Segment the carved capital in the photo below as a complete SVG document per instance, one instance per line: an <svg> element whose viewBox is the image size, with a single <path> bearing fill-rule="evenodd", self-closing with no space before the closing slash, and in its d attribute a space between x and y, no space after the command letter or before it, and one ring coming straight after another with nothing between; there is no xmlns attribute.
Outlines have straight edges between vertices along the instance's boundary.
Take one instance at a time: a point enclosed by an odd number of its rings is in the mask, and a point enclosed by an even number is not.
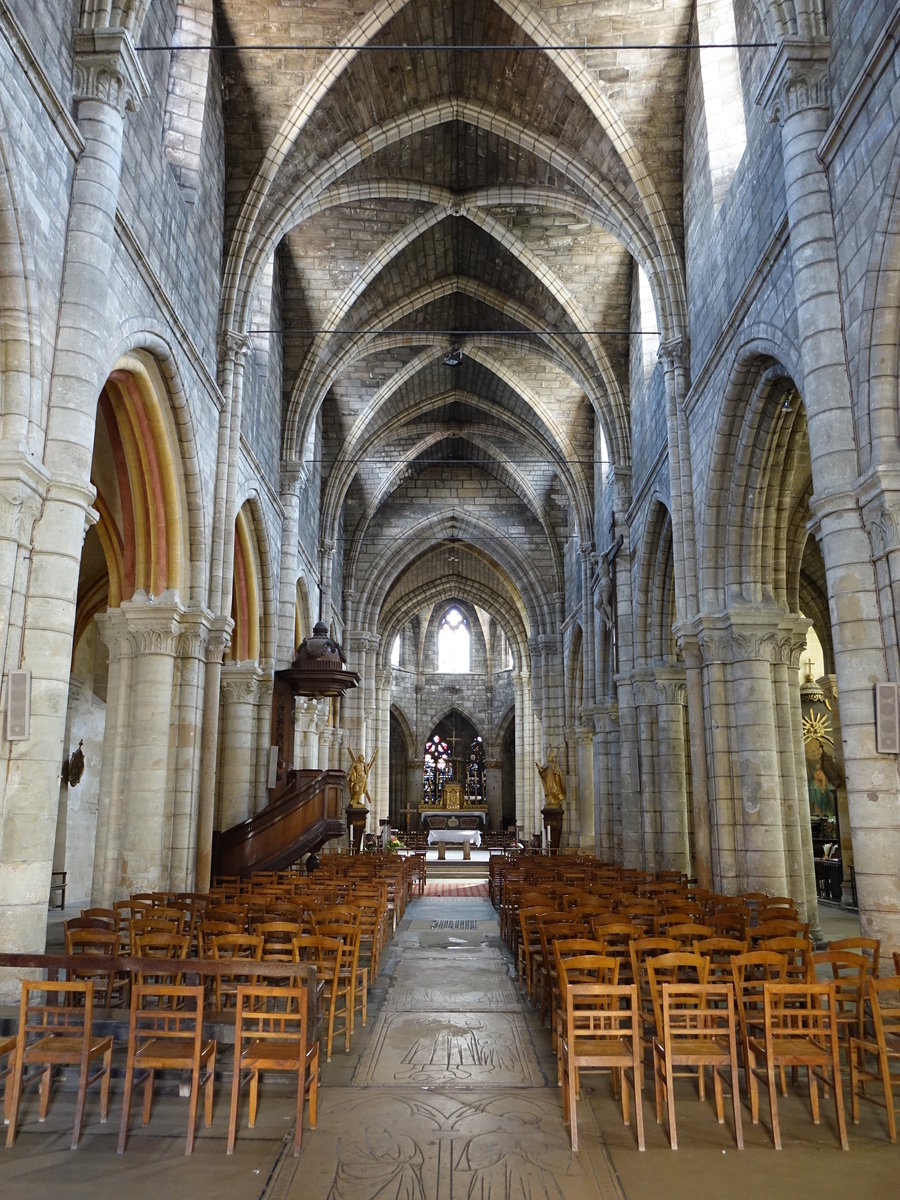
<svg viewBox="0 0 900 1200"><path fill-rule="evenodd" d="M661 705L671 705L682 706L686 704L687 698L687 690L683 672L678 670L659 669L655 672L654 685L656 692L657 702Z"/></svg>
<svg viewBox="0 0 900 1200"><path fill-rule="evenodd" d="M77 30L74 35L74 94L76 101L92 100L109 105L123 117L127 111L136 111L151 92L137 57L131 36L122 28L110 27L91 30Z"/></svg>
<svg viewBox="0 0 900 1200"><path fill-rule="evenodd" d="M240 703L255 704L259 699L262 680L258 667L254 665L228 663L223 667L220 685L220 692L223 703L228 704Z"/></svg>
<svg viewBox="0 0 900 1200"><path fill-rule="evenodd" d="M25 547L30 544L34 524L41 511L42 496L23 480L3 479L0 483L0 538L12 540Z"/></svg>
<svg viewBox="0 0 900 1200"><path fill-rule="evenodd" d="M231 329L226 329L220 335L220 348L222 356L227 360L231 360L233 364L243 364L252 351L252 340L247 333Z"/></svg>
<svg viewBox="0 0 900 1200"><path fill-rule="evenodd" d="M689 357L690 349L689 340L685 337L665 340L661 342L659 347L658 356L661 360L666 371L682 370L686 371L689 367Z"/></svg>
<svg viewBox="0 0 900 1200"><path fill-rule="evenodd" d="M785 38L774 54L757 96L757 102L766 110L769 120L782 126L794 115L814 109L829 110L831 103L828 71L829 43L825 40L813 41Z"/></svg>
<svg viewBox="0 0 900 1200"><path fill-rule="evenodd" d="M177 601L173 602L170 592L157 598L139 590L131 600L123 602L120 607L95 617L101 637L108 647L111 661L117 658L136 658L152 655L178 656L179 640L183 632L181 625L184 610Z"/></svg>

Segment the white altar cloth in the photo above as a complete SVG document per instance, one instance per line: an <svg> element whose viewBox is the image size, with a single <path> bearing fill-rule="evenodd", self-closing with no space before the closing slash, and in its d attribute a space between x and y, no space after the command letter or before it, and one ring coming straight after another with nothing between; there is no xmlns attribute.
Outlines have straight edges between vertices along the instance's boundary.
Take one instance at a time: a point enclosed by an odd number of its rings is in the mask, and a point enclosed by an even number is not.
<svg viewBox="0 0 900 1200"><path fill-rule="evenodd" d="M428 845L432 846L442 842L449 844L461 844L466 840L475 848L481 847L481 832L477 829L432 829L428 835Z"/></svg>

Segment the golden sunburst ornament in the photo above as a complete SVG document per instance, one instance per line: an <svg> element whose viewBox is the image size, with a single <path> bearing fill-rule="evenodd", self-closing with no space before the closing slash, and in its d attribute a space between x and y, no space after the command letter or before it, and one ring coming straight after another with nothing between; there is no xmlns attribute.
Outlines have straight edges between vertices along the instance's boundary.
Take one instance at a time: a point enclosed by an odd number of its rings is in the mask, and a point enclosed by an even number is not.
<svg viewBox="0 0 900 1200"><path fill-rule="evenodd" d="M826 743L833 748L834 743L830 718L828 713L813 711L802 718L804 743L807 743L818 739L822 744Z"/></svg>

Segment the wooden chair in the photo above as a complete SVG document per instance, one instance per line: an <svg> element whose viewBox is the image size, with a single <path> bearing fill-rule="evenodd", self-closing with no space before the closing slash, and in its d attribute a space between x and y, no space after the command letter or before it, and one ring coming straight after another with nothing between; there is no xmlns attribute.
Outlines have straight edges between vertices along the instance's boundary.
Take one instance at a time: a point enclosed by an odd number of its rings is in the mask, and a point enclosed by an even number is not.
<svg viewBox="0 0 900 1200"><path fill-rule="evenodd" d="M13 1035L0 1039L0 1060L5 1060L5 1064L0 1070L0 1080L5 1079L8 1080L4 1086L4 1122L9 1125L12 1096L11 1078L16 1059L14 1053L17 1043L17 1037Z"/></svg>
<svg viewBox="0 0 900 1200"><path fill-rule="evenodd" d="M851 1037L863 1037L863 1015L866 996L866 984L871 961L863 954L850 951L829 950L812 953L811 958L811 968L814 973L816 969L828 971L833 979L838 1026L846 1047L849 1062Z"/></svg>
<svg viewBox="0 0 900 1200"><path fill-rule="evenodd" d="M232 970L225 974L216 974L214 984L214 1002L217 1009L232 1007L236 1002L238 985L254 985L259 981L249 965L262 959L263 938L259 935L229 933L217 935L211 939L212 955L213 960L232 960L234 965Z"/></svg>
<svg viewBox="0 0 900 1200"><path fill-rule="evenodd" d="M646 957L645 962L653 1010L656 1037L662 1036L662 987L664 983L678 983L696 985L706 984L710 962L704 956L680 950Z"/></svg>
<svg viewBox="0 0 900 1200"><path fill-rule="evenodd" d="M569 1127L572 1151L577 1153L578 1145L576 1102L580 1092L580 1079L583 1071L610 1070L619 1091L624 1124L630 1124L628 1088L624 1084L630 1084L634 1100L637 1142L640 1150L645 1149L642 1102L642 1076L640 1016L636 985L599 985L591 983L572 983L566 986L566 1018L561 1041L563 1119Z"/></svg>
<svg viewBox="0 0 900 1200"><path fill-rule="evenodd" d="M655 1030L655 1020L649 979L646 969L646 958L677 951L682 947L676 939L657 936L632 939L629 948L633 981L637 984L642 1016L642 1035L652 1037Z"/></svg>
<svg viewBox="0 0 900 1200"><path fill-rule="evenodd" d="M767 921L750 927L748 931L751 948L756 948L763 942L782 937L791 937L803 940L809 944L809 924L792 918L780 919Z"/></svg>
<svg viewBox="0 0 900 1200"><path fill-rule="evenodd" d="M557 911L545 901L539 904L518 906L519 933L516 948L518 982L524 989L530 1000L534 1003L536 998L536 986L535 977L536 965L540 950L540 934L538 919L544 913L552 914Z"/></svg>
<svg viewBox="0 0 900 1200"><path fill-rule="evenodd" d="M592 983L600 985L617 985L620 960L603 954L596 949L598 943L585 939L559 939L553 946L557 967L558 999L554 1014L552 1042L557 1054L557 1081L561 1086L563 1068L561 1044L566 1017L565 993L569 983ZM591 949L571 950L577 941L585 942Z"/></svg>
<svg viewBox="0 0 900 1200"><path fill-rule="evenodd" d="M306 987L255 987L240 985L237 994L234 1061L228 1134L226 1152L232 1155L235 1144L240 1087L249 1081L249 1127L254 1128L256 1121L260 1073L270 1071L297 1073L297 1084L293 1154L298 1155L301 1147L304 1101L308 1090L311 1128L316 1128L319 1061L318 1042L308 1043L308 1011Z"/></svg>
<svg viewBox="0 0 900 1200"><path fill-rule="evenodd" d="M857 1037L851 1037L850 1044L851 1109L853 1124L859 1123L859 1098L886 1107L889 1137L892 1143L898 1141L894 1100L894 1090L900 1088L900 974L867 980L866 987L871 1033L865 1030ZM869 1082L881 1083L882 1099L878 1100L867 1092Z"/></svg>
<svg viewBox="0 0 900 1200"><path fill-rule="evenodd" d="M343 1012L345 1039L345 1051L350 1052L350 1020L349 1005L351 1001L348 978L343 970L345 955L344 944L342 938L303 934L293 938L294 961L315 963L318 977L324 981L327 1012L324 1034L326 1041L326 1062L331 1060L336 1020Z"/></svg>
<svg viewBox="0 0 900 1200"><path fill-rule="evenodd" d="M65 928L66 956L101 956L116 957L119 949L119 935L113 927L83 927L80 919L75 919L71 928ZM117 973L113 970L92 970L88 968L73 968L67 971L67 977L71 979L91 980L94 984L94 1003L97 1008L120 1006L125 1003L131 976L126 972Z"/></svg>
<svg viewBox="0 0 900 1200"><path fill-rule="evenodd" d="M784 956L786 961L785 974L785 982L803 983L812 977L812 947L808 940L802 937L786 936L778 936L751 943L753 949L779 953Z"/></svg>
<svg viewBox="0 0 900 1200"><path fill-rule="evenodd" d="M551 914L543 914L538 917L538 928L540 939L540 953L534 969L537 977L536 990L539 998L541 1021L545 1021L549 1015L552 1023L553 1010L552 1006L554 993L557 989L556 970L556 963L553 950L553 942L558 938L569 939L582 937L585 932L584 924L578 917L570 913L555 912Z"/></svg>
<svg viewBox="0 0 900 1200"><path fill-rule="evenodd" d="M53 1067L77 1067L79 1071L71 1149L76 1149L80 1138L88 1086L100 1080L100 1122L107 1121L113 1040L111 1036L95 1036L93 1032L93 981L34 981L24 980L21 989L19 1024L4 1105L4 1114L8 1121L6 1145L11 1147L15 1141L22 1090L30 1083L40 1081L39 1119L43 1121L48 1113ZM100 1059L99 1067L91 1074L91 1064ZM26 1067L40 1068L32 1074L26 1074Z"/></svg>
<svg viewBox="0 0 900 1200"><path fill-rule="evenodd" d="M187 958L190 945L189 935L170 931L156 930L136 935L134 950L135 956L143 959L182 960ZM180 985L183 981L183 971L174 972L167 968L156 969L143 967L135 974L135 983L144 986L150 986L162 984Z"/></svg>
<svg viewBox="0 0 900 1200"><path fill-rule="evenodd" d="M767 982L786 982L787 961L785 956L772 951L751 951L731 957L732 980L734 988L743 1064L746 1072L749 1058L748 1042L749 1036L760 1037L764 1036L764 988Z"/></svg>
<svg viewBox="0 0 900 1200"><path fill-rule="evenodd" d="M707 983L726 983L733 986L731 961L734 956L746 953L748 948L746 941L720 936L698 938L693 944L693 950L709 960Z"/></svg>
<svg viewBox="0 0 900 1200"><path fill-rule="evenodd" d="M132 1095L136 1073L141 1073L144 1081L142 1124L146 1125L150 1122L155 1072L162 1070L190 1071L188 1126L185 1154L190 1154L193 1149L200 1092L202 1087L205 1100L204 1115L207 1128L211 1124L214 1080L217 1047L214 1039L203 1040L203 986L135 985L132 990L128 1044L123 1093L123 1102L117 1151L121 1155L126 1147Z"/></svg>
<svg viewBox="0 0 900 1200"><path fill-rule="evenodd" d="M758 1060L764 1065L769 1099L773 1141L777 1150L782 1148L777 1102L776 1070L790 1067L806 1068L810 1105L814 1124L819 1124L818 1081L831 1090L834 1097L839 1139L843 1149L849 1149L844 1112L840 1071L837 1015L833 985L818 983L767 983L763 990L764 1016L764 1034L762 1038L751 1035L748 1039L747 1077L754 1125L759 1119L759 1101ZM782 1073L782 1093L786 1091Z"/></svg>
<svg viewBox="0 0 900 1200"><path fill-rule="evenodd" d="M602 917L593 917L590 922L594 938L603 942L604 952L620 959L620 979L623 983L632 982L631 970L630 942L635 938L644 936L644 931L641 926L619 919L614 922L608 922Z"/></svg>
<svg viewBox="0 0 900 1200"><path fill-rule="evenodd" d="M653 1056L657 1123L661 1121L665 1106L671 1149L677 1149L675 1110L675 1067L697 1067L699 1098L704 1099L704 1075L707 1067L712 1068L717 1121L724 1124L723 1071L729 1071L736 1145L743 1150L733 986L729 982L694 986L665 983L662 987L661 1011L663 1032L653 1040Z"/></svg>
<svg viewBox="0 0 900 1200"><path fill-rule="evenodd" d="M833 940L827 943L826 949L832 951L847 951L865 954L869 960L870 964L869 974L874 978L879 978L881 939L873 937L856 936Z"/></svg>
<svg viewBox="0 0 900 1200"><path fill-rule="evenodd" d="M340 969L340 988L347 987L349 991L348 1009L349 1019L349 1035L351 1039L355 1028L355 1014L359 1009L362 1026L367 1024L367 1007L368 973L367 968L360 964L360 941L361 929L359 924L354 925L338 922L317 922L315 927L317 935L341 939L344 946L343 960Z"/></svg>

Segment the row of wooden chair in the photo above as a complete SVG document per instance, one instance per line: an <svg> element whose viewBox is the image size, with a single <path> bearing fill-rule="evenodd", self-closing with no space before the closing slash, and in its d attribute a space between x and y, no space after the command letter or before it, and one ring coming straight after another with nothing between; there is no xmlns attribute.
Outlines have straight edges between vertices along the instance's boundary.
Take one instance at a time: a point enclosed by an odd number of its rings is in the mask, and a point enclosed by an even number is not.
<svg viewBox="0 0 900 1200"><path fill-rule="evenodd" d="M13 1146L18 1132L22 1093L33 1082L40 1083L39 1120L47 1116L54 1067L78 1067L72 1149L78 1148L89 1086L100 1083L99 1117L102 1124L108 1117L113 1037L94 1033L94 987L91 981L23 981L22 985L18 1035L0 1045L0 1052L9 1058L3 1111L8 1122L6 1146ZM143 1080L142 1124L151 1120L155 1075L161 1071L190 1072L186 1155L193 1150L200 1097L203 1092L205 1125L211 1125L217 1052L216 1040L203 1036L204 990L202 986L136 984L132 989L122 1108L117 1148L121 1155L127 1145L133 1089ZM226 1153L232 1153L235 1144L241 1086L249 1083L249 1127L256 1125L259 1075L268 1071L297 1073L297 1091L293 1153L300 1152L305 1096L309 1097L310 1126L316 1128L319 1046L309 1035L306 986L276 987L241 985L237 990L234 1057Z"/></svg>
<svg viewBox="0 0 900 1200"><path fill-rule="evenodd" d="M717 1118L723 1122L722 1079L726 1071L731 1088L736 1143L742 1146L739 1104L738 1057L742 1060L753 1122L759 1120L759 1079L763 1077L768 1091L773 1143L782 1147L777 1105L776 1072L785 1091L784 1068L806 1067L813 1120L819 1123L818 1082L834 1095L837 1126L842 1147L847 1147L840 1060L842 1037L841 991L838 981L786 982L784 958L772 951L752 951L731 959L732 980L711 982L703 956L676 951L647 958L646 966L655 1014L649 1034L656 1091L657 1120L665 1109L672 1148L677 1146L674 1105L675 1067L697 1068L700 1097L704 1097L703 1068L713 1069ZM555 946L561 998L556 1014L558 1070L563 1089L563 1106L576 1149L575 1101L579 1071L594 1054L600 1058L591 1065L615 1070L617 1089L627 1081L635 1098L639 1145L644 1147L639 1095L643 1070L641 1049L647 1023L638 983L618 983L619 959L575 947L569 958L563 941ZM854 1123L858 1122L859 1099L871 1100L887 1108L889 1138L896 1141L894 1093L900 1084L900 976L871 978L865 970L866 1020L847 1026L863 1030L846 1038ZM627 1094L622 1094L623 1120L628 1121ZM868 1092L871 1083L880 1084L881 1097ZM627 1058L628 1075L621 1073Z"/></svg>

